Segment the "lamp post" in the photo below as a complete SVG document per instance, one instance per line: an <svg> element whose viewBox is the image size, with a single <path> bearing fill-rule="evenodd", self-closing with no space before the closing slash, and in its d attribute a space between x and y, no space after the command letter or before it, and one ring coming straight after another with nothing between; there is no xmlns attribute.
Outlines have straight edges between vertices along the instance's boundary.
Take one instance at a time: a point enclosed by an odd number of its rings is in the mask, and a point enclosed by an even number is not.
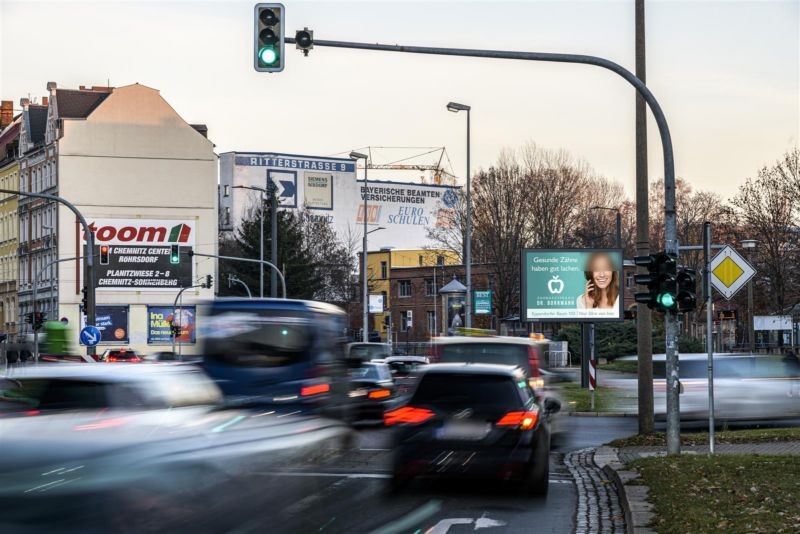
<svg viewBox="0 0 800 534"><path fill-rule="evenodd" d="M601 210L616 211L616 235L615 233L616 247L618 248L622 248L621 225L621 212L619 208L599 206L593 206L589 209L594 210Z"/></svg>
<svg viewBox="0 0 800 534"><path fill-rule="evenodd" d="M363 275L363 318L362 316L363 324L362 342L368 342L369 331L368 318L368 294L367 271L367 248L368 242L367 237L368 233L367 228L368 213L367 215L368 203L368 156L358 152L352 151L349 155L352 160L364 159L364 189L363 212L363 240L362 244L363 266L362 277Z"/></svg>
<svg viewBox="0 0 800 534"><path fill-rule="evenodd" d="M248 186L240 185L238 186L233 186L234 189L247 189L260 192L261 193L260 218L260 254L259 259L262 263L259 267L259 279L260 283L259 290L259 294L260 298L264 298L264 263L263 265L264 257L264 215L263 211L264 207L264 196L267 192L266 188L261 188L254 186ZM275 262L275 258L273 258L273 265Z"/></svg>
<svg viewBox="0 0 800 534"><path fill-rule="evenodd" d="M753 289L754 279L751 279L748 283L747 297L748 315L748 334L749 349L751 354L755 353L754 321L753 314ZM747 261L752 264L752 251L756 248L758 241L756 240L749 239L740 241L741 246L747 251Z"/></svg>
<svg viewBox="0 0 800 534"><path fill-rule="evenodd" d="M467 200L466 213L465 249L466 279L466 284L467 292L465 302L466 313L465 322L466 328L471 328L472 324L472 295L471 272L471 192L470 153L470 106L453 102L449 102L446 107L448 111L456 113L460 111L466 111L467 116L466 157L466 196Z"/></svg>

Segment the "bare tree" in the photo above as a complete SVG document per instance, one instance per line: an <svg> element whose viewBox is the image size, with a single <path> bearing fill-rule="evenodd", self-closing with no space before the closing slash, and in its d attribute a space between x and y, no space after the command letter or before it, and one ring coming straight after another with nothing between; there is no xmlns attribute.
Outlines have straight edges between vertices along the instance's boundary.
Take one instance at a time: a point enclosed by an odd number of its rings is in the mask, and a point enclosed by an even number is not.
<svg viewBox="0 0 800 534"><path fill-rule="evenodd" d="M739 188L739 192L731 201L736 208L749 238L759 240L758 253L756 262L759 273L757 285L762 287L769 295L768 304L771 312L782 313L790 304L790 291L794 286L793 282L797 253L797 240L793 184L786 177L787 169L782 166L783 161L770 168L764 167L755 178L749 179Z"/></svg>

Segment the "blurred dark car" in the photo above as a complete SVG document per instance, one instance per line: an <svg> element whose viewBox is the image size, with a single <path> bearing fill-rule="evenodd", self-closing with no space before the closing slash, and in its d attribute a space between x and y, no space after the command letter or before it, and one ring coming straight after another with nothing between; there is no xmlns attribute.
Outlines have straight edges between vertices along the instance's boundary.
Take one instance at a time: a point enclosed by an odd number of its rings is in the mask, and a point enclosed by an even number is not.
<svg viewBox="0 0 800 534"><path fill-rule="evenodd" d="M384 363L388 365L399 396L407 395L414 391L417 383L420 369L429 363L429 358L422 356L392 356L384 359Z"/></svg>
<svg viewBox="0 0 800 534"><path fill-rule="evenodd" d="M202 367L222 390L228 403L240 406L268 406L280 411L318 414L347 419L349 385L344 358L346 315L339 307L320 302L284 299L249 299L225 298L216 300L201 308L205 316L200 351L203 356Z"/></svg>
<svg viewBox="0 0 800 534"><path fill-rule="evenodd" d="M449 337L436 338L431 347L430 363L485 363L516 366L522 369L526 374L530 385L537 394L544 390L545 382L539 367L547 344L527 338L500 336L455 336Z"/></svg>
<svg viewBox="0 0 800 534"><path fill-rule="evenodd" d="M345 352L345 356L350 366L357 366L361 363L377 359L384 359L391 356L391 346L385 343L361 342L348 343Z"/></svg>
<svg viewBox="0 0 800 534"><path fill-rule="evenodd" d="M100 358L100 361L111 363L140 363L144 360L141 356L131 349L106 349Z"/></svg>
<svg viewBox="0 0 800 534"><path fill-rule="evenodd" d="M353 405L351 412L353 420L382 420L385 410L395 404L397 399L396 390L389 367L385 363L369 362L357 367L349 369L350 385L349 397L352 399Z"/></svg>
<svg viewBox="0 0 800 534"><path fill-rule="evenodd" d="M26 369L0 381L0 403L4 405L0 426L0 532L229 532L251 521L263 520L263 509L270 509L269 523L279 532L293 519L287 508L317 491L311 478L276 476L288 466L313 468L337 458L352 442L352 431L343 423L329 419L222 408L220 391L200 369L187 365L52 365Z"/></svg>
<svg viewBox="0 0 800 534"><path fill-rule="evenodd" d="M400 489L412 478L420 476L486 478L515 482L526 492L543 496L548 491L549 473L550 434L548 424L549 416L561 408L557 400L545 399L543 407L538 403L522 369L516 367L490 364L434 364L424 369L419 385L407 404L384 414L385 424L395 429L395 450L392 489Z"/></svg>
<svg viewBox="0 0 800 534"><path fill-rule="evenodd" d="M203 357L196 355L187 355L177 354L171 351L159 351L144 356L143 360L148 363L163 363L167 362L172 363L178 362L191 363L197 363L201 361Z"/></svg>

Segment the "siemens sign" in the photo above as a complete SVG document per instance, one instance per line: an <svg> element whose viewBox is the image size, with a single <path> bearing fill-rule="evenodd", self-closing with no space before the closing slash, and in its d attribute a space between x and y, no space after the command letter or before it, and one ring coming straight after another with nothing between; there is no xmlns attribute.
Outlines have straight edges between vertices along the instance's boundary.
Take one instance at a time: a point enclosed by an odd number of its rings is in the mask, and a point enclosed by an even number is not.
<svg viewBox="0 0 800 534"><path fill-rule="evenodd" d="M237 227L246 214L257 208L261 201L260 192L239 187L242 186L265 188L272 181L282 209L304 209L311 218L331 222L343 239L361 235L365 216L368 223L385 228L379 235L381 245L399 248L419 248L436 245L428 239L429 230L438 227L451 227L455 219L455 207L458 200L459 187L380 180L373 176L367 184L357 179L355 162L349 159L291 155L271 153L224 153L220 157L220 230L231 231ZM363 211L365 195L367 202L367 212Z"/></svg>

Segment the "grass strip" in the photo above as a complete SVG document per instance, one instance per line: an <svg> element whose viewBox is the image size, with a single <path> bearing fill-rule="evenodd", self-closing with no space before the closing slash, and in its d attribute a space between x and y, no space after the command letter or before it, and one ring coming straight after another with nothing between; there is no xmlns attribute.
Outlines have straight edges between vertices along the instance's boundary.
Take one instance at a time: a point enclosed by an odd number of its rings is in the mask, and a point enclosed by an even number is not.
<svg viewBox="0 0 800 534"><path fill-rule="evenodd" d="M662 534L678 534L707 532L746 533L796 533L800 530L800 460L792 456L717 455L712 457L704 455L682 455L671 457L658 457L637 460L629 466L642 473L642 482L650 488L648 499L655 507L656 516L650 526Z"/></svg>
<svg viewBox="0 0 800 534"><path fill-rule="evenodd" d="M603 387L598 387L595 392L595 410L591 409L591 392L587 389L582 387L576 383L565 383L559 385L558 389L564 410L572 412L604 412L611 411L618 396L617 390Z"/></svg>
<svg viewBox="0 0 800 534"><path fill-rule="evenodd" d="M715 443L721 444L754 443L800 441L800 428L768 428L718 431L715 434ZM660 446L666 446L666 434L660 432L646 435L638 435L614 440L608 444L615 447ZM700 446L708 444L708 433L704 432L681 434L681 444L688 446Z"/></svg>

